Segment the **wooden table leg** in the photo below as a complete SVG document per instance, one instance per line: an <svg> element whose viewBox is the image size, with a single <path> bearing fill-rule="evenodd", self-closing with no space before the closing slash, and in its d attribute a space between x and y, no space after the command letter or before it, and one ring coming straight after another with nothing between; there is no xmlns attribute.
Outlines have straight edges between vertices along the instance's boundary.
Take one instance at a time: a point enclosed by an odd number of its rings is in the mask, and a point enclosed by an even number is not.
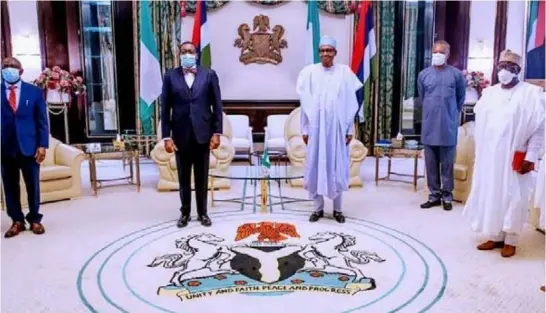
<svg viewBox="0 0 546 313"><path fill-rule="evenodd" d="M416 153L414 160L414 178L413 182L414 186L414 191L417 191L417 187L418 173L418 156Z"/></svg>
<svg viewBox="0 0 546 313"><path fill-rule="evenodd" d="M376 186L378 185L379 175L379 157L376 153L375 158L376 160L375 164L376 162L375 169L375 182Z"/></svg>
<svg viewBox="0 0 546 313"><path fill-rule="evenodd" d="M90 179L92 191L94 196L98 196L97 176L96 173L96 162L95 157L92 153L89 158L89 165Z"/></svg>
<svg viewBox="0 0 546 313"><path fill-rule="evenodd" d="M137 192L140 192L141 185L140 170L140 166L139 153L137 150L135 157L135 166L137 183Z"/></svg>

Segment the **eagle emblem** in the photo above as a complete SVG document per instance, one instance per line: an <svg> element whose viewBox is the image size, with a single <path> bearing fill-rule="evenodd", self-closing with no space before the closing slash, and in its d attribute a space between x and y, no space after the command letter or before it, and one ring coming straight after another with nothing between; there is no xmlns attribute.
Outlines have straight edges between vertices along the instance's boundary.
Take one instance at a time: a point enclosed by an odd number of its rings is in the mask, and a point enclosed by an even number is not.
<svg viewBox="0 0 546 313"><path fill-rule="evenodd" d="M259 234L257 238L257 242L265 242L278 243L287 239L287 235L294 238L298 238L301 236L297 233L295 225L290 224L286 223L264 222L259 223L247 223L239 226L236 233L235 241L239 241L244 239L254 234Z"/></svg>
<svg viewBox="0 0 546 313"><path fill-rule="evenodd" d="M250 27L247 23L241 24L238 28L238 33L239 37L234 41L234 47L241 48L241 53L239 60L246 65L251 63L264 64L269 63L277 65L283 61L280 49L287 48L287 42L282 37L285 31L283 26L279 25L275 25L270 31L270 24L269 17L264 15L256 15L253 20L253 33Z"/></svg>

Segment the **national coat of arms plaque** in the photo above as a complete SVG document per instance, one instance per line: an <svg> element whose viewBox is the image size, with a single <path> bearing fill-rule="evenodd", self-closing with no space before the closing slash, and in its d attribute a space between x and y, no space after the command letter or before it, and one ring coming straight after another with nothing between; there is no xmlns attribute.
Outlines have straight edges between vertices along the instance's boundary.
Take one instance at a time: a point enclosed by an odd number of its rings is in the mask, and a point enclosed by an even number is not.
<svg viewBox="0 0 546 313"><path fill-rule="evenodd" d="M252 32L249 25L245 23L241 24L238 28L238 33L239 37L234 41L234 47L241 48L241 53L239 60L246 65L251 63L262 64L270 63L276 65L282 62L281 49L287 48L287 44L286 40L282 38L285 31L284 27L280 25L275 25L271 30L270 25L269 17L264 15L256 15L253 20L253 25Z"/></svg>

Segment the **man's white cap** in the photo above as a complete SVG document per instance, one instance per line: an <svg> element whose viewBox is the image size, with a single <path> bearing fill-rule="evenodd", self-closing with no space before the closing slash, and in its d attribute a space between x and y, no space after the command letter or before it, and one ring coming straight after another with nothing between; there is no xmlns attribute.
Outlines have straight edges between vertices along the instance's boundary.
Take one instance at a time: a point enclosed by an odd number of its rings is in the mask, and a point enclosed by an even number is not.
<svg viewBox="0 0 546 313"><path fill-rule="evenodd" d="M334 48L338 47L337 46L336 40L332 37L328 36L324 35L326 36L322 36L320 40L319 46L328 45L326 46L331 46Z"/></svg>

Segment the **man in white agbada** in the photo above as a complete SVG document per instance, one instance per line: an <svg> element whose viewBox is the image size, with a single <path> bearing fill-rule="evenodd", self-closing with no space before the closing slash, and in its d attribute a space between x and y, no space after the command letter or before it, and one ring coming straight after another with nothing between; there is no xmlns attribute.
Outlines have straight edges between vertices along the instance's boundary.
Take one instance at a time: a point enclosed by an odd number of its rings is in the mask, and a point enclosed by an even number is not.
<svg viewBox="0 0 546 313"><path fill-rule="evenodd" d="M337 222L342 223L346 220L342 213L342 192L348 190L349 184L349 150L348 146L353 136L353 123L359 107L357 102L356 93L363 85L347 65L334 63L334 58L337 53L335 40L327 35L320 39L319 52L321 63L308 65L300 72L297 83L297 91L300 97L301 110L301 128L304 141L307 145L306 164L304 178L304 187L315 204L315 211L310 217L310 222L315 222L324 216L324 196L333 200L334 211L333 215Z"/></svg>
<svg viewBox="0 0 546 313"><path fill-rule="evenodd" d="M480 250L502 249L501 254L504 258L515 255L517 239L527 218L530 202L530 192L534 186L531 172L537 162L544 138L545 107L542 100L543 94L540 87L524 82L520 82L517 76L521 70L521 57L508 49L501 53L497 69L500 83L486 89L475 107L476 120L475 135L476 150L472 188L463 213L470 220L473 230L488 235L490 239L476 247Z"/></svg>

